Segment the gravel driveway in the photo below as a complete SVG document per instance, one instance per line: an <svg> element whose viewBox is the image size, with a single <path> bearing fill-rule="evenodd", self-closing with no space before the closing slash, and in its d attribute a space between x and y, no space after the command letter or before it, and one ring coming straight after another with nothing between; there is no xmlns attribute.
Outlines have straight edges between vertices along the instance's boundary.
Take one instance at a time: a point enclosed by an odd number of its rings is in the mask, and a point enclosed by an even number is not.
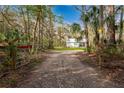
<svg viewBox="0 0 124 93"><path fill-rule="evenodd" d="M32 71L30 76L25 80L18 85L18 87L29 88L88 88L107 87L115 87L118 86L114 84L110 81L102 78L100 78L100 73L93 68L85 64L82 64L75 54L76 53L80 51L65 51L59 52L55 51L52 53L48 54L49 57L41 64L40 64L34 68L36 69Z"/></svg>

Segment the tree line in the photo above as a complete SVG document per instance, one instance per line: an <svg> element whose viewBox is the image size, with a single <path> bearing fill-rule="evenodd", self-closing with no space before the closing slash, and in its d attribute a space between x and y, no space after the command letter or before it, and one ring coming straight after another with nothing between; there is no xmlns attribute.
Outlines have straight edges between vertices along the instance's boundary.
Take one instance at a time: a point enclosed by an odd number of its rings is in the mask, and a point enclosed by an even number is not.
<svg viewBox="0 0 124 93"><path fill-rule="evenodd" d="M111 5L103 6L105 5L95 6L84 6L86 5L80 6L74 6L76 10L80 12L80 19L83 23L82 27L81 25L77 23L73 23L72 25L64 23L64 19L63 16L59 16L54 14L52 11L53 6L41 5L33 6L35 5L28 5L18 6L14 5L12 6L0 6L0 43L4 43L8 46L9 56L14 60L16 59L14 58L16 54L14 51L15 51L17 46L24 45L30 45L33 47L28 49L29 53L37 53L39 50L52 49L56 46L65 46L66 39L65 35L69 33L70 36L72 36L78 40L82 39L82 35L86 37L86 48L88 53L95 51L98 53L98 59L101 60L101 51L107 48L111 49L116 48L118 52L122 50L118 50L117 45L123 44L123 15L124 9L123 5L113 6L115 5Z"/></svg>
<svg viewBox="0 0 124 93"><path fill-rule="evenodd" d="M89 54L92 50L97 52L96 53L98 58L97 57L100 66L101 65L103 61L103 57L109 54L109 58L112 58L116 53L116 55L118 54L122 56L123 54L123 18L124 6L122 5L117 6L111 5L101 5L99 6L79 6L75 8L79 11L80 11L81 15L81 19L83 23L85 35L87 40L87 51ZM92 36L91 34L92 32Z"/></svg>

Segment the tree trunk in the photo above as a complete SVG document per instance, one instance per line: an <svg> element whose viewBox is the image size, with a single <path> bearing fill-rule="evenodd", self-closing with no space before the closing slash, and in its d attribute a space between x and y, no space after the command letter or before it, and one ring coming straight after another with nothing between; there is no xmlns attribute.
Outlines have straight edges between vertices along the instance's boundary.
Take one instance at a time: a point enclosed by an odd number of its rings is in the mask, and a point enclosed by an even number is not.
<svg viewBox="0 0 124 93"><path fill-rule="evenodd" d="M102 56L101 58L103 44L104 39L103 38L103 31L104 27L103 24L104 26L103 20L104 16L103 18L103 5L100 5L100 17L99 15L100 28L101 32L99 32L99 40L97 48L97 53L98 57L97 55L98 59L98 65L101 70L102 62Z"/></svg>
<svg viewBox="0 0 124 93"><path fill-rule="evenodd" d="M109 36L110 34L109 43L111 45L115 45L116 44L115 35L115 14L113 13L115 13L114 9L114 5L110 5L108 6L109 10L109 18L110 16L108 31L109 29Z"/></svg>
<svg viewBox="0 0 124 93"><path fill-rule="evenodd" d="M29 36L27 39L29 43L30 41L30 21L29 10L27 8L27 33Z"/></svg>
<svg viewBox="0 0 124 93"><path fill-rule="evenodd" d="M36 35L37 31L36 33L37 29L37 27L39 18L39 14L38 13L37 17L34 29L33 36L33 44L32 53L34 53L36 49L35 43L36 45L37 41L36 37L37 39Z"/></svg>
<svg viewBox="0 0 124 93"><path fill-rule="evenodd" d="M41 27L40 25L41 29L41 49L45 48L44 47L44 42L43 44L44 40L44 38L43 40L44 36L43 30L44 30L43 26L44 20L44 16L43 11L44 11L42 7L40 8L41 14Z"/></svg>
<svg viewBox="0 0 124 93"><path fill-rule="evenodd" d="M53 21L52 23L53 19L51 11L51 8L49 8L49 26L50 24L49 33L49 44L48 48L51 49L55 48L53 46Z"/></svg>
<svg viewBox="0 0 124 93"><path fill-rule="evenodd" d="M118 42L119 40L119 45L122 41L122 37L123 29L123 6L121 6L121 10L120 19L120 29L119 38Z"/></svg>
<svg viewBox="0 0 124 93"><path fill-rule="evenodd" d="M89 54L91 51L90 50L89 41L89 37L87 24L86 22L85 27L85 32L87 43L86 41L87 51Z"/></svg>
<svg viewBox="0 0 124 93"><path fill-rule="evenodd" d="M27 24L24 11L22 7L21 8L21 12L23 17L24 24L24 28L26 35L27 33Z"/></svg>
<svg viewBox="0 0 124 93"><path fill-rule="evenodd" d="M13 70L17 69L16 68L16 51L14 45L13 47L13 43L9 43L9 54L12 67Z"/></svg>
<svg viewBox="0 0 124 93"><path fill-rule="evenodd" d="M104 13L103 15L104 7L103 5L100 5L100 21L99 19L100 25L101 34L100 37L100 42L103 43L104 39L104 15L103 17Z"/></svg>

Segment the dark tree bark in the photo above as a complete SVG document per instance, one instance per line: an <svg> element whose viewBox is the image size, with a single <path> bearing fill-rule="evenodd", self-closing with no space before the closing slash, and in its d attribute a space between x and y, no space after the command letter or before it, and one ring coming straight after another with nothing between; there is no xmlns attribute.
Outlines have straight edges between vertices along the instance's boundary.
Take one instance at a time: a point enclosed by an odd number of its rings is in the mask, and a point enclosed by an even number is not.
<svg viewBox="0 0 124 93"><path fill-rule="evenodd" d="M115 35L115 12L114 5L110 5L108 6L109 12L109 14L108 14L110 18L109 21L108 29L110 37L109 40L109 44L111 45L115 45L116 44Z"/></svg>
<svg viewBox="0 0 124 93"><path fill-rule="evenodd" d="M122 41L122 37L123 29L123 6L121 6L121 10L120 19L120 29L119 38L118 42L119 40L119 45Z"/></svg>

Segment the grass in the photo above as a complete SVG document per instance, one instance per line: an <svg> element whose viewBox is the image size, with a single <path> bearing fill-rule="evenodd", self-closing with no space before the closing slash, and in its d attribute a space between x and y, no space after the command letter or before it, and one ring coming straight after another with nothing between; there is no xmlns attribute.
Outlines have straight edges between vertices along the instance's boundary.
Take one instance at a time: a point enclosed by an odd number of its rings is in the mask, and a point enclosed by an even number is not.
<svg viewBox="0 0 124 93"><path fill-rule="evenodd" d="M87 49L85 48L65 48L61 47L57 47L53 49L56 50L60 51L69 50L80 50L85 51Z"/></svg>

